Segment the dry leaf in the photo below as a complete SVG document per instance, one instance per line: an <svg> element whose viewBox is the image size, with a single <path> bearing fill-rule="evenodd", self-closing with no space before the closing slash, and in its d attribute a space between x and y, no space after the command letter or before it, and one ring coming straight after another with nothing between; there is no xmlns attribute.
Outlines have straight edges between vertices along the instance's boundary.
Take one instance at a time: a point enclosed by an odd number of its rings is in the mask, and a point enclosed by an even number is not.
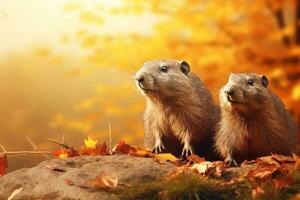
<svg viewBox="0 0 300 200"><path fill-rule="evenodd" d="M6 172L7 166L8 168L8 163L7 158L5 154L0 153L0 176L4 175Z"/></svg>
<svg viewBox="0 0 300 200"><path fill-rule="evenodd" d="M167 162L165 161L174 162L178 160L179 159L170 153L161 153L159 154L154 154L154 159L156 159L161 162Z"/></svg>
<svg viewBox="0 0 300 200"><path fill-rule="evenodd" d="M76 150L66 149L59 149L61 150L56 150L52 152L53 155L58 157L62 159L65 159L66 158L79 156L78 152Z"/></svg>
<svg viewBox="0 0 300 200"><path fill-rule="evenodd" d="M113 152L116 153L121 153L128 154L129 152L133 152L137 150L136 148L125 143L126 142L122 140L118 142L113 149Z"/></svg>
<svg viewBox="0 0 300 200"><path fill-rule="evenodd" d="M94 179L89 180L88 184L92 187L95 188L113 188L117 187L118 183L118 179L115 176L111 175L101 174Z"/></svg>
<svg viewBox="0 0 300 200"><path fill-rule="evenodd" d="M273 164L277 166L281 166L280 165L277 161L272 158L272 156L263 156L265 157L261 157L256 160L256 163L259 164L264 164L262 163L262 162L267 163L269 164ZM260 162L258 161L263 161L261 162Z"/></svg>
<svg viewBox="0 0 300 200"><path fill-rule="evenodd" d="M263 166L249 171L247 175L248 176L250 180L265 180L269 178L273 175L273 173L277 171L278 169L276 165L269 165L267 166Z"/></svg>
<svg viewBox="0 0 300 200"><path fill-rule="evenodd" d="M200 174L205 175L210 169L214 168L214 166L212 162L206 161L205 162L194 164L189 168Z"/></svg>
<svg viewBox="0 0 300 200"><path fill-rule="evenodd" d="M199 157L198 155L194 154L193 154L187 157L187 159L188 161L192 161L194 163L201 163L205 161L205 158Z"/></svg>
<svg viewBox="0 0 300 200"><path fill-rule="evenodd" d="M130 151L128 154L132 156L139 157L151 158L153 157L153 153L149 152L150 151L140 150L139 149L135 151Z"/></svg>
<svg viewBox="0 0 300 200"><path fill-rule="evenodd" d="M271 157L277 161L281 163L288 163L286 162L294 163L295 161L295 159L291 156L280 155L276 154L272 154Z"/></svg>
<svg viewBox="0 0 300 200"><path fill-rule="evenodd" d="M294 180L290 177L277 177L272 180L276 188L276 189L280 189L287 186L292 185L290 184L294 183Z"/></svg>
<svg viewBox="0 0 300 200"><path fill-rule="evenodd" d="M99 145L100 144L95 144L95 147L91 148L91 147L82 146L80 151L80 155L106 155L110 154L108 153L109 151L108 147L105 142L103 144Z"/></svg>

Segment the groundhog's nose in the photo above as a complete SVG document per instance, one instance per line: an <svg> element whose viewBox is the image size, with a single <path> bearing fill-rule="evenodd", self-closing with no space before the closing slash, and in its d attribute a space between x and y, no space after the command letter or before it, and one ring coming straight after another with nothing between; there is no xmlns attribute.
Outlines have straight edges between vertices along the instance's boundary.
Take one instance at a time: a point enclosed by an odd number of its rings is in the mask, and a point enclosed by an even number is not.
<svg viewBox="0 0 300 200"><path fill-rule="evenodd" d="M138 77L135 79L140 83L142 83L144 81L144 77L142 76Z"/></svg>
<svg viewBox="0 0 300 200"><path fill-rule="evenodd" d="M230 90L226 90L225 93L227 96L232 96L230 97L234 96L235 92L233 89L228 89Z"/></svg>

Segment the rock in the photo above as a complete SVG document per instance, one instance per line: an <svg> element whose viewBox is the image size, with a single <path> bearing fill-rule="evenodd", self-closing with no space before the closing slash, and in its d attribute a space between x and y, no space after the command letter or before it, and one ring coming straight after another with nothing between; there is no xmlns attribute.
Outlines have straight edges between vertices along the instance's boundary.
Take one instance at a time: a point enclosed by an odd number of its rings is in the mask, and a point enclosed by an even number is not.
<svg viewBox="0 0 300 200"><path fill-rule="evenodd" d="M51 199L62 199L66 200L85 199L91 200L96 199L118 199L118 197L113 191L120 189L125 185L147 182L156 180L161 178L169 172L174 169L174 165L167 163L161 164L156 162L150 158L134 157L126 155L115 155L113 156L81 156L62 160L60 159L54 159L45 161L32 168L25 168L12 172L0 177L0 199L7 199L11 194L15 190L23 187L22 191L15 196L14 200L18 199L21 200L40 199L44 200ZM114 189L110 188L102 188L102 189L91 187L90 180L94 179L100 174L112 175L117 178L119 183L118 187Z"/></svg>

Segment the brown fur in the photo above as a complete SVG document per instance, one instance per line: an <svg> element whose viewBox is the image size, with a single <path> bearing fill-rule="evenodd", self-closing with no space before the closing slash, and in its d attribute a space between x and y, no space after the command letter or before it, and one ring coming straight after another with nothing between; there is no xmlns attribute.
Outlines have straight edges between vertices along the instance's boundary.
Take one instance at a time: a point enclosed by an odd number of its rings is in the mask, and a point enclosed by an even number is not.
<svg viewBox="0 0 300 200"><path fill-rule="evenodd" d="M241 162L246 159L254 159L261 156L270 155L271 153L286 154L291 154L294 150L296 142L296 126L280 99L267 88L267 79L261 75L250 73L246 73L242 74L232 74L229 79L228 83L220 90L221 118L215 140L215 146L219 153L228 161L234 160L238 162ZM226 95L225 91L229 91L230 89L235 91L233 98L233 102L232 104ZM249 85L248 80L253 79L253 85Z"/></svg>
<svg viewBox="0 0 300 200"><path fill-rule="evenodd" d="M145 80L144 86L153 91L147 91L141 90L146 98L146 107L144 115L145 141L145 146L149 148L153 148L158 140L161 139L166 151L175 154L176 156L180 155L184 145L191 145L195 152L202 156L211 156L214 128L219 116L218 111L213 102L211 95L198 77L191 72L185 74L180 70L181 62L174 60L156 60L154 61L146 62L136 75L136 78L143 76ZM160 71L161 66L168 66L168 72L164 73Z"/></svg>

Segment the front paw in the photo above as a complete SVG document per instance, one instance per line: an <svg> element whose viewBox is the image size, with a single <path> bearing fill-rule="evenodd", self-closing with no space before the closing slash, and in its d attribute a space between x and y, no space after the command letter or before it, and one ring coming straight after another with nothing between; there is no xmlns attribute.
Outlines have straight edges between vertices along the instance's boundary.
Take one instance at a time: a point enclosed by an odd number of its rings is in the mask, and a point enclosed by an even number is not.
<svg viewBox="0 0 300 200"><path fill-rule="evenodd" d="M152 152L157 154L158 153L162 152L165 148L161 140L157 140L159 141L156 141L156 143L152 150Z"/></svg>
<svg viewBox="0 0 300 200"><path fill-rule="evenodd" d="M193 149L189 144L185 144L182 151L181 157L188 157L188 156L193 154L194 152L193 153Z"/></svg>
<svg viewBox="0 0 300 200"><path fill-rule="evenodd" d="M236 161L230 156L226 158L225 161L229 166L234 167L238 167L238 165Z"/></svg>

